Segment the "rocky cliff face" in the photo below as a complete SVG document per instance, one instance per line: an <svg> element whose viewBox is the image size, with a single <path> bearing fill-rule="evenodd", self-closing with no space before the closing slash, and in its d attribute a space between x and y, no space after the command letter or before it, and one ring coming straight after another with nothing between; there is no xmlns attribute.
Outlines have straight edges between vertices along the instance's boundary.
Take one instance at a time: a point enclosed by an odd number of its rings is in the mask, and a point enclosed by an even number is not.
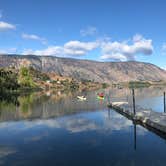
<svg viewBox="0 0 166 166"><path fill-rule="evenodd" d="M60 58L48 56L36 56L30 55L26 56L16 55L0 55L0 67L10 67L14 66L14 67L18 68L23 65L26 66L32 66L37 69L46 72L54 72L60 75L75 78L79 80L90 80L100 82L108 82L106 83L114 82L118 82L141 81L166 81L166 71L152 64L139 62L100 62L84 60L79 60L67 58Z"/></svg>

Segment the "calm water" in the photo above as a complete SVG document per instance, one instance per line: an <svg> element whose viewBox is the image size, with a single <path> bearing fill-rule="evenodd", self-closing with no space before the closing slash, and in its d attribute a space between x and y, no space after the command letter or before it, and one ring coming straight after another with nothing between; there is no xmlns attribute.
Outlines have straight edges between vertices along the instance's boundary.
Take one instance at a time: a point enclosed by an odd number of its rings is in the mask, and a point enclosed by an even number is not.
<svg viewBox="0 0 166 166"><path fill-rule="evenodd" d="M117 101L121 100L131 102L131 92L127 89L113 89L104 91L111 96L103 101L104 100L96 100L96 92L88 92L84 93L87 97L88 101L78 101L76 98L77 94L62 94L59 92L55 94L48 92L45 94L39 93L18 97L16 100L17 106L10 101L2 102L0 104L0 165L28 165L26 166L36 165L76 166L128 166L143 165L154 166L165 166L166 158L166 140L138 125L136 126L129 120L112 110L107 109L106 105L108 100ZM163 104L162 94L165 89L157 88L149 88L136 90L136 100L138 105L162 112Z"/></svg>

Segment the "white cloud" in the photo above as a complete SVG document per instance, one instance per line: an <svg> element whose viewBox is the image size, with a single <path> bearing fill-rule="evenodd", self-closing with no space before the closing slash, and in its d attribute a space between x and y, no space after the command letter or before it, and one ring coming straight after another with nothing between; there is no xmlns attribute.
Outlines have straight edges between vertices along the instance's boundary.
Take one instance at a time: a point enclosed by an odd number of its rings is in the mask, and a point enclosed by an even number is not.
<svg viewBox="0 0 166 166"><path fill-rule="evenodd" d="M33 34L29 34L23 33L22 36L23 39L32 40L40 41L42 44L46 44L47 43L46 39L43 38Z"/></svg>
<svg viewBox="0 0 166 166"><path fill-rule="evenodd" d="M71 41L68 42L61 46L49 46L48 48L40 50L24 50L23 54L45 55L51 55L61 57L67 57L82 56L86 55L91 51L98 49L99 49L101 53L101 57L100 58L104 60L113 60L120 61L135 60L137 55L141 54L142 55L151 55L153 51L153 49L152 40L143 38L142 36L137 34L133 38L133 39L129 41L125 41L121 42L115 41L114 42L109 39L105 40L98 40L90 42L82 42L77 40ZM31 38L38 39L36 36L31 36Z"/></svg>
<svg viewBox="0 0 166 166"><path fill-rule="evenodd" d="M66 43L65 42L64 46L49 46L48 48L41 50L36 50L34 51L30 49L26 50L24 50L23 54L25 55L29 54L38 55L50 55L62 57L73 56L82 56L88 53L88 52L93 50L99 46L99 43L97 42L86 42L74 41L70 41Z"/></svg>
<svg viewBox="0 0 166 166"><path fill-rule="evenodd" d="M41 50L35 50L35 51L31 49L28 49L24 50L22 54L25 55L40 55L43 56L41 55L46 56L52 55L53 56L58 56L62 57L64 53L62 52L64 52L62 47L56 46L49 46L48 48Z"/></svg>
<svg viewBox="0 0 166 166"><path fill-rule="evenodd" d="M88 54L86 53L95 49L99 46L99 43L97 42L86 42L74 41L71 41L67 42L64 46L64 53L68 55L83 55Z"/></svg>
<svg viewBox="0 0 166 166"><path fill-rule="evenodd" d="M105 60L110 59L112 59L117 61L121 60L119 61L127 61L127 57L119 53L114 53L116 54L113 53L111 54L105 54L101 56L101 59Z"/></svg>
<svg viewBox="0 0 166 166"><path fill-rule="evenodd" d="M137 42L143 39L143 36L139 34L137 34L133 36L133 42Z"/></svg>
<svg viewBox="0 0 166 166"><path fill-rule="evenodd" d="M6 22L0 21L0 30L12 30L16 29L16 26L12 24Z"/></svg>
<svg viewBox="0 0 166 166"><path fill-rule="evenodd" d="M142 36L137 34L133 38L132 44L128 44L128 42L116 42L118 41L112 42L103 42L102 47L101 45L102 53L101 59L110 59L123 61L130 60L134 60L136 56L136 55L140 54L147 55L151 55L153 51L152 40L143 38Z"/></svg>
<svg viewBox="0 0 166 166"><path fill-rule="evenodd" d="M71 41L67 42L64 46L65 48L70 49L79 49L89 51L95 49L97 46L98 48L98 43L96 42L86 42L74 41Z"/></svg>
<svg viewBox="0 0 166 166"><path fill-rule="evenodd" d="M96 27L90 26L89 26L85 29L80 30L80 34L83 36L92 36L96 34L98 33L96 32L98 32Z"/></svg>

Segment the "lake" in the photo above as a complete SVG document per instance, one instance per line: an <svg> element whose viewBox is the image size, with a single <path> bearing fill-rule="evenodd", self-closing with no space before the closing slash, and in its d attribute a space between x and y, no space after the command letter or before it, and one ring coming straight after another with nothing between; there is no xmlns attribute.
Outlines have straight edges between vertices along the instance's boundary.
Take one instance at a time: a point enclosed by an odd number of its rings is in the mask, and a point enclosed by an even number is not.
<svg viewBox="0 0 166 166"><path fill-rule="evenodd" d="M142 127L138 125L134 125L132 122L115 111L107 108L107 103L110 101L127 101L132 104L131 90L127 89L113 89L108 89L89 92L64 93L60 92L38 92L14 97L0 103L0 165L21 165L25 165L29 166L34 165L78 166L145 166L165 166L166 158L166 140ZM163 112L163 92L166 91L166 88L157 87L135 89L136 104L141 107L151 109L158 112ZM108 96L103 100L98 100L96 94L99 92L103 92ZM86 101L77 100L77 95L83 95L87 97Z"/></svg>

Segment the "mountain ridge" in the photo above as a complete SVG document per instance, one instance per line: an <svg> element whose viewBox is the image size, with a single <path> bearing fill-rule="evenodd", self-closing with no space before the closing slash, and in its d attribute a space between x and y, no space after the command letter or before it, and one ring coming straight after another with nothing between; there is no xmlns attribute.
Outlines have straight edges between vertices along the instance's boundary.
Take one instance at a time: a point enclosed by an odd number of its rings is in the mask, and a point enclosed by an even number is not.
<svg viewBox="0 0 166 166"><path fill-rule="evenodd" d="M166 81L166 71L155 65L150 63L144 62L133 61L121 62L102 62L90 60L83 60L71 58L66 58L51 56L47 56L25 55L20 55L12 54L14 55L5 54L1 54L0 57L0 67L12 67L19 68L23 65L24 66L31 66L35 68L36 69L41 70L45 72L50 72L58 74L62 76L65 76L74 78L80 80L89 80L102 83L104 82L109 83L118 82L141 81L146 81L155 82Z"/></svg>

